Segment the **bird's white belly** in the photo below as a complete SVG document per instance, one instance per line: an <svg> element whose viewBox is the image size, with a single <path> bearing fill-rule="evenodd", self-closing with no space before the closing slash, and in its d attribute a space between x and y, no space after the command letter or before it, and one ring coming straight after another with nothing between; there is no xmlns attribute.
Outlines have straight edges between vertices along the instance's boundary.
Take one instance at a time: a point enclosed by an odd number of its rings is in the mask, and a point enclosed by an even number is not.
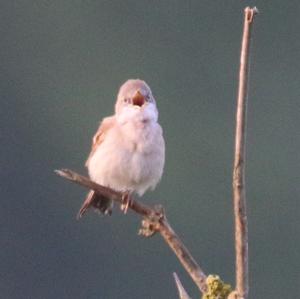
<svg viewBox="0 0 300 299"><path fill-rule="evenodd" d="M154 144L162 141L147 135L148 138L143 138L137 137L138 141L134 140L123 142L115 142L114 132L112 132L111 136L107 136L106 140L99 146L92 157L88 167L90 176L94 181L102 185L107 186L119 191L134 191L141 195L149 188L154 188L160 179L162 174L164 162L164 153ZM162 139L161 134L157 137Z"/></svg>

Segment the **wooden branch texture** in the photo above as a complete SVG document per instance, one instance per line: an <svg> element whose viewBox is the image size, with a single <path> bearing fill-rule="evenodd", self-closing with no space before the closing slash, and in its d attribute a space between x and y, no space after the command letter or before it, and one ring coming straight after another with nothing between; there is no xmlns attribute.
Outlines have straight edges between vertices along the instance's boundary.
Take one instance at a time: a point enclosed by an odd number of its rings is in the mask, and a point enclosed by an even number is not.
<svg viewBox="0 0 300 299"><path fill-rule="evenodd" d="M142 223L144 227L140 230L144 236L149 236L158 231L175 254L181 263L202 293L206 291L206 276L182 242L172 228L167 219L162 208L153 208L141 203L131 196L127 206L138 214L144 217L145 219ZM111 189L100 185L83 176L79 175L79 174L67 169L63 169L54 171L60 176L87 188L93 190L97 193L120 204L123 204L123 193Z"/></svg>
<svg viewBox="0 0 300 299"><path fill-rule="evenodd" d="M246 125L247 95L248 71L249 51L251 32L251 28L254 19L254 15L258 12L256 8L252 8L246 7L244 13L244 24L242 42L240 61L239 82L237 101L236 122L235 152L234 157L233 182L233 196L234 206L235 228L235 239L236 261L236 289L239 297L247 299L248 295L249 284L248 277L248 232L246 208L245 177L245 147Z"/></svg>

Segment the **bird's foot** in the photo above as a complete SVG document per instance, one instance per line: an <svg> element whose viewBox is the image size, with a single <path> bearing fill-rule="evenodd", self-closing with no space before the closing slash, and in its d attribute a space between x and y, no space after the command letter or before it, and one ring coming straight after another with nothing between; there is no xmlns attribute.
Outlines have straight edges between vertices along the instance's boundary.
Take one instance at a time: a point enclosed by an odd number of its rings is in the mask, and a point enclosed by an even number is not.
<svg viewBox="0 0 300 299"><path fill-rule="evenodd" d="M128 209L132 202L131 197L131 192L129 191L127 191L122 194L122 202L120 207L121 211L125 214L127 213Z"/></svg>
<svg viewBox="0 0 300 299"><path fill-rule="evenodd" d="M145 217L142 221L142 226L139 231L138 234L143 236L146 237L150 237L154 235L155 233L159 231L160 227L161 221L165 216L164 210L163 210L162 206L159 205L154 207L155 213L152 214L152 215Z"/></svg>

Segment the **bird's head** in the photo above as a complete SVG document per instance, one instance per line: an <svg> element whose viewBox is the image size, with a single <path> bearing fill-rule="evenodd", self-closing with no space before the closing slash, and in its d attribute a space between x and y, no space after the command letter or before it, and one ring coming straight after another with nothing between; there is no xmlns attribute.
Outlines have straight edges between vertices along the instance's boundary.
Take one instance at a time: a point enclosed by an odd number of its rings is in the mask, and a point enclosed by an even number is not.
<svg viewBox="0 0 300 299"><path fill-rule="evenodd" d="M116 116L118 121L122 123L125 123L129 121L145 122L152 121L157 121L158 117L158 113L155 100L153 96L150 88L147 83L141 80L137 79L130 79L123 84L120 88L117 99L115 107Z"/></svg>

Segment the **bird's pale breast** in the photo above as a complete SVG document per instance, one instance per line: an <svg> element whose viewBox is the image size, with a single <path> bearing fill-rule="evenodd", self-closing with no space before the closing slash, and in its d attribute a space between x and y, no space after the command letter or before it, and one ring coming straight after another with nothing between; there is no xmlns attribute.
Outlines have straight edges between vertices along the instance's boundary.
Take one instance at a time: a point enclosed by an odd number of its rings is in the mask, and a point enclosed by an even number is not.
<svg viewBox="0 0 300 299"><path fill-rule="evenodd" d="M162 130L158 123L154 122L140 127L125 127L116 126L107 132L106 138L97 149L92 157L88 167L90 176L93 180L102 185L107 186L120 191L134 191L141 195L149 188L153 189L159 181L162 175L164 163L164 142L162 134Z"/></svg>

